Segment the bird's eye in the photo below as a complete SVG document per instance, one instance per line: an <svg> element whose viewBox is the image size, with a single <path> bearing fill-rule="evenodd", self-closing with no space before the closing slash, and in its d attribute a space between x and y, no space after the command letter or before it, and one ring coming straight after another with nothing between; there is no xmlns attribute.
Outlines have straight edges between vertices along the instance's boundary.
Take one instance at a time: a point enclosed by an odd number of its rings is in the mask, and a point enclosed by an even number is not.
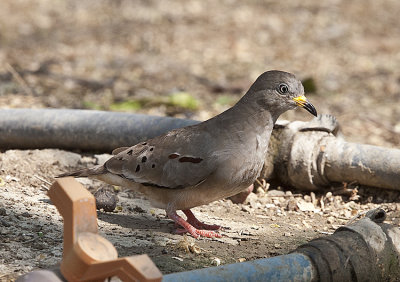
<svg viewBox="0 0 400 282"><path fill-rule="evenodd" d="M282 83L282 85L281 83L278 87L278 92L281 94L285 94L289 92L289 88L287 84Z"/></svg>

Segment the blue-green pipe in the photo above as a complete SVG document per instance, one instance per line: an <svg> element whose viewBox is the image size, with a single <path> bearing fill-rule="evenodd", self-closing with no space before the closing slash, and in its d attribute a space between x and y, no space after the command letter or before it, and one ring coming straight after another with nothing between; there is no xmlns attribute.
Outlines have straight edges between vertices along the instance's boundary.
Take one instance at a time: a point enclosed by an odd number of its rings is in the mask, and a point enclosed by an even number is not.
<svg viewBox="0 0 400 282"><path fill-rule="evenodd" d="M310 259L305 255L298 253L291 253L293 254L284 255L270 258L251 261L201 269L185 272L176 273L165 275L163 278L162 282L176 282L205 281L209 282L236 281L314 281L316 274Z"/></svg>

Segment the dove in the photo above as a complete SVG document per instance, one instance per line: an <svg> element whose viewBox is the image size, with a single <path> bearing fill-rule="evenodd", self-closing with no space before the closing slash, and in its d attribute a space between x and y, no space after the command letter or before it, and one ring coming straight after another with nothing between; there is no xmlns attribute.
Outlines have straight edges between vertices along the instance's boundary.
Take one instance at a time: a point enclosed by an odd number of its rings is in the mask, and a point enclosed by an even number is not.
<svg viewBox="0 0 400 282"><path fill-rule="evenodd" d="M305 98L303 84L291 73L275 70L265 72L259 76L246 93L234 106L214 117L198 124L172 130L164 134L132 146L115 149L112 157L102 165L63 174L58 176L88 177L98 179L110 184L126 187L142 193L154 207L164 209L168 217L176 223L178 233L188 232L195 238L203 237L220 238L220 226L206 224L197 219L190 209L237 194L252 185L262 170L273 126L280 115L286 111L300 107L317 116L316 108ZM177 213L179 209L186 215L186 220Z"/></svg>

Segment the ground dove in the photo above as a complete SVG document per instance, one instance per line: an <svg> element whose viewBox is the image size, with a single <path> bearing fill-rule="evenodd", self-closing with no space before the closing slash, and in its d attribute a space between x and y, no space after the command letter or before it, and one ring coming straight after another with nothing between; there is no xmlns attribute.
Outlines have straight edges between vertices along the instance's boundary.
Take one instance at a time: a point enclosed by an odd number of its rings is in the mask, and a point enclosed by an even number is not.
<svg viewBox="0 0 400 282"><path fill-rule="evenodd" d="M180 227L179 233L188 232L197 239L201 236L210 237L222 237L217 231L221 226L204 224L197 219L189 209L234 195L248 188L260 174L267 151L270 137L274 124L280 115L286 111L300 106L316 116L317 112L312 104L308 102L304 95L304 89L300 81L292 74L280 71L268 71L259 76L244 96L230 109L202 123L170 131L165 134L132 146L114 150L114 155L104 164L70 173L66 173L59 176L89 177L96 178L111 184L131 188L144 194L151 202L154 207L165 209L168 217ZM186 216L186 220L177 214L177 210L182 210Z"/></svg>

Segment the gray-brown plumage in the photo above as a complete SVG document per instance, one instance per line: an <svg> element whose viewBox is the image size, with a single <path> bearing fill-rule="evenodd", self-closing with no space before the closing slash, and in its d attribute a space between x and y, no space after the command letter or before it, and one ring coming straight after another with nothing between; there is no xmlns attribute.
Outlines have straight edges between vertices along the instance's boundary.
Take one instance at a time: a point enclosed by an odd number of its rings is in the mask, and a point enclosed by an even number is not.
<svg viewBox="0 0 400 282"><path fill-rule="evenodd" d="M93 177L114 185L129 187L143 193L155 207L165 209L169 217L185 229L179 231L186 231L195 236L220 237L219 233L209 230L217 230L219 226L203 224L195 218L189 209L237 194L251 185L259 175L264 163L270 137L274 124L279 116L286 111L301 106L316 116L316 109L304 98L304 89L300 81L292 74L280 71L269 71L262 74L254 83L243 97L230 109L202 123L170 131L165 134L130 147L113 150L115 155L103 165L66 174L60 176ZM188 216L186 221L177 215L176 210L181 210Z"/></svg>

